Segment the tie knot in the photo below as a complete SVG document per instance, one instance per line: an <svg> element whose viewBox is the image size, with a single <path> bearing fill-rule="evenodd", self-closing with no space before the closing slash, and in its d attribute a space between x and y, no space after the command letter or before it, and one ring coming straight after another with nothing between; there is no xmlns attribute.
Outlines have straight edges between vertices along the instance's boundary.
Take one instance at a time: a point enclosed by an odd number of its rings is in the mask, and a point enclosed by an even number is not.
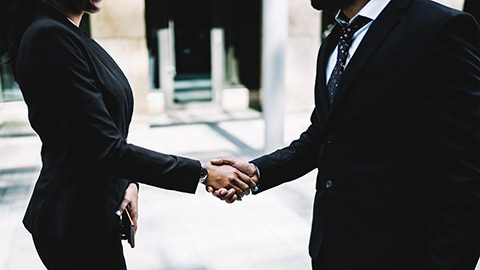
<svg viewBox="0 0 480 270"><path fill-rule="evenodd" d="M344 40L349 40L353 38L354 33L371 21L372 20L368 18L360 15L353 20L351 24L348 24L348 23L344 21L341 23L342 27L342 34L340 38Z"/></svg>

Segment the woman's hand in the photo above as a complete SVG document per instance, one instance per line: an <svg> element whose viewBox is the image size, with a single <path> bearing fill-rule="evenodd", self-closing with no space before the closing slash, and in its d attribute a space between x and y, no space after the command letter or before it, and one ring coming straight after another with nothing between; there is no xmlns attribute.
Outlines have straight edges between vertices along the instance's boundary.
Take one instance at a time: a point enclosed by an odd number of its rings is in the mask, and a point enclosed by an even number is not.
<svg viewBox="0 0 480 270"><path fill-rule="evenodd" d="M130 215L132 219L133 223L133 236L136 236L135 235L138 227L137 223L138 217L138 189L136 184L132 183L130 183L125 192L123 201L122 202L120 206L119 210L122 214L125 209L126 209ZM132 249L135 245L135 242L133 240L132 245ZM134 237L132 238L135 239Z"/></svg>

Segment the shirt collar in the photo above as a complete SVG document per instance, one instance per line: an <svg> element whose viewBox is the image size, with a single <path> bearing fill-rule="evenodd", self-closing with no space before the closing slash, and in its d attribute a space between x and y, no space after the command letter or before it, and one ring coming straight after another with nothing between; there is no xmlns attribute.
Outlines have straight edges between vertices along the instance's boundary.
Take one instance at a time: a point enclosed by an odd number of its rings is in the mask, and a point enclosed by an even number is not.
<svg viewBox="0 0 480 270"><path fill-rule="evenodd" d="M391 0L371 0L347 23L351 23L359 16L367 17L373 21L374 21L388 4ZM335 18L337 22L341 24L345 24L345 22L343 14L340 9Z"/></svg>
<svg viewBox="0 0 480 270"><path fill-rule="evenodd" d="M78 31L82 34L84 32L80 30L80 28L75 25L70 19L58 10L46 4L42 3L41 3L37 12L37 16L44 16L55 19L56 20L67 26L67 27L71 29L76 29L73 31Z"/></svg>
<svg viewBox="0 0 480 270"><path fill-rule="evenodd" d="M74 26L78 27L75 23L74 21L67 17L67 18Z"/></svg>

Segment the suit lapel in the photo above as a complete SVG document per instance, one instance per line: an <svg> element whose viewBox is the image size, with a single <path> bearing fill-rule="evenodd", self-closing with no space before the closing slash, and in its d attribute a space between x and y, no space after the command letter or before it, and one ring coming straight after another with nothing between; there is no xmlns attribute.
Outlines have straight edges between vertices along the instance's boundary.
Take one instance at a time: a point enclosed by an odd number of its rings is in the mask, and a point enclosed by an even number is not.
<svg viewBox="0 0 480 270"><path fill-rule="evenodd" d="M327 120L332 115L344 96L345 96L350 89L352 83L358 74L367 63L368 61L397 23L400 17L400 11L407 7L411 0L392 0L372 24L350 61L343 75L335 96L335 100L330 109L327 115Z"/></svg>
<svg viewBox="0 0 480 270"><path fill-rule="evenodd" d="M341 28L336 24L329 35L324 41L323 45L320 50L319 55L317 62L318 67L317 68L317 79L316 96L317 104L320 104L323 117L324 121L328 114L330 107L327 94L326 67L331 54L335 48L338 42L339 33Z"/></svg>

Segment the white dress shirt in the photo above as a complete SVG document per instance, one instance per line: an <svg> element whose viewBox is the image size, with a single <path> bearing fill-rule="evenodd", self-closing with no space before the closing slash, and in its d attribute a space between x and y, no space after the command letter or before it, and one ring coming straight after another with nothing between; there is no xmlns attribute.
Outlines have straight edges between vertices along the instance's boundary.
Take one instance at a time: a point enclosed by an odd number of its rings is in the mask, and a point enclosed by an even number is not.
<svg viewBox="0 0 480 270"><path fill-rule="evenodd" d="M78 27L76 23L75 25L75 22L68 17L67 18L74 26Z"/></svg>
<svg viewBox="0 0 480 270"><path fill-rule="evenodd" d="M372 20L354 33L353 37L353 41L349 50L346 60L345 68L346 68L351 58L354 54L359 45L373 22L379 15L388 4L391 0L370 0L349 22L350 25L358 16L363 16L368 18ZM334 69L337 60L338 48L338 44L337 46L329 58L326 69L326 73L327 83ZM339 21L339 15L341 11L336 15L336 20Z"/></svg>

